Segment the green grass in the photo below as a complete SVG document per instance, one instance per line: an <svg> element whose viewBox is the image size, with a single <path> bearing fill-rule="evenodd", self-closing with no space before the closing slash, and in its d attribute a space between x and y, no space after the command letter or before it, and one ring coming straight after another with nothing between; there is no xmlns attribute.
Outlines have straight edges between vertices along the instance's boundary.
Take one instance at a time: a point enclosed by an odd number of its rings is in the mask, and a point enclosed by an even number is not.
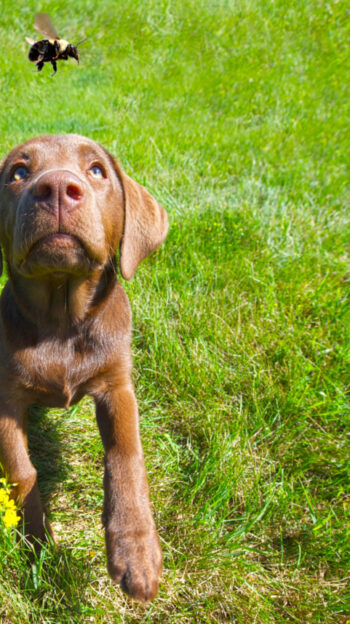
<svg viewBox="0 0 350 624"><path fill-rule="evenodd" d="M168 210L171 226L166 244L142 264L132 282L125 284L134 312L134 372L153 508L164 551L164 570L159 598L145 608L132 602L110 583L105 570L104 538L101 526L103 453L89 398L69 411L32 412L31 450L61 549L56 553L48 547L32 568L27 563L25 547L3 534L0 543L0 620L5 623L182 623L227 622L240 624L343 623L350 619L349 570L349 381L350 377L349 168L349 10L347 1L206 1L146 0L39 4L22 1L3 7L0 29L3 53L0 80L0 110L1 154L22 140L43 133L79 132L99 141L118 157L128 173L147 186ZM52 80L48 66L37 76L26 59L25 35L33 36L33 15L41 9L51 13L61 35L74 41L90 36L81 49L81 64L63 63Z"/></svg>

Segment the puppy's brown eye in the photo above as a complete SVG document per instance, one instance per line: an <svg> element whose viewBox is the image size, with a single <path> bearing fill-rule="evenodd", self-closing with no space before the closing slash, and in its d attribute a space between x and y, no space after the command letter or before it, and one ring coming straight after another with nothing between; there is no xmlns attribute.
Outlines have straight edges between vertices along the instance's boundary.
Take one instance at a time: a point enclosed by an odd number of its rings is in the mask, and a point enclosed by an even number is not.
<svg viewBox="0 0 350 624"><path fill-rule="evenodd" d="M103 170L97 165L93 165L89 170L92 176L98 179L103 179L105 176Z"/></svg>
<svg viewBox="0 0 350 624"><path fill-rule="evenodd" d="M18 181L23 179L27 177L29 172L28 171L26 167L21 165L22 166L18 166L14 171L11 178L11 181Z"/></svg>

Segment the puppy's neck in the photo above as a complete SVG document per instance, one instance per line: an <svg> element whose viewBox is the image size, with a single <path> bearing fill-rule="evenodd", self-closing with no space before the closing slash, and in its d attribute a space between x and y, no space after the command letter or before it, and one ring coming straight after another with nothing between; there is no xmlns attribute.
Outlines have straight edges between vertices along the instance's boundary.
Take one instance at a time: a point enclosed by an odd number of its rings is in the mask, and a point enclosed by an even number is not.
<svg viewBox="0 0 350 624"><path fill-rule="evenodd" d="M54 328L56 332L64 333L77 326L89 316L92 310L99 306L108 295L116 281L115 267L111 264L102 271L92 274L89 278L66 274L58 275L50 275L38 278L33 277L29 278L19 274L15 276L9 275L9 285L16 303L23 316L43 330Z"/></svg>

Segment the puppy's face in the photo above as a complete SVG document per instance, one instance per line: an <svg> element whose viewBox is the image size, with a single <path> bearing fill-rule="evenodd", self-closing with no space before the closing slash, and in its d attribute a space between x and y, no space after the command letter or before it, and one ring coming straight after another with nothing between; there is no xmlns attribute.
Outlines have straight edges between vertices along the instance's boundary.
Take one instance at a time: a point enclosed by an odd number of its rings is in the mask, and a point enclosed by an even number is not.
<svg viewBox="0 0 350 624"><path fill-rule="evenodd" d="M118 176L112 159L102 147L89 139L75 135L45 136L30 140L11 151L3 164L0 182L0 207L1 215L0 238L9 264L23 275L34 275L51 272L87 273L98 266L104 266L118 245L122 234L124 217L124 201L122 184Z"/></svg>
<svg viewBox="0 0 350 624"><path fill-rule="evenodd" d="M127 176L105 149L90 139L73 134L60 136L47 135L30 140L12 150L0 167L0 242L11 270L28 277L54 273L64 273L86 275L103 266L111 259L120 242L120 265L122 277L131 279L140 261L159 246L166 236L168 225L166 213L146 189Z"/></svg>

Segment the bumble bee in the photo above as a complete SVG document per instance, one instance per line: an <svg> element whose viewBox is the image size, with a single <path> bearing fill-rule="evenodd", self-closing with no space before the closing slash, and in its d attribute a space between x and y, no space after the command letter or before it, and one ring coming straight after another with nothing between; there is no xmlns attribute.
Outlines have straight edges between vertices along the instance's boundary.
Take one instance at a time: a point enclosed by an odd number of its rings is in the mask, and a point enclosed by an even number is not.
<svg viewBox="0 0 350 624"><path fill-rule="evenodd" d="M79 64L78 46L87 39L81 41L75 46L71 44L67 41L59 37L55 28L49 15L45 13L38 13L35 17L34 28L41 34L48 38L36 41L26 36L27 41L31 46L28 55L29 60L35 63L38 71L41 71L46 62L50 62L54 70L53 76L57 71L57 65L56 61L61 60L66 60L70 57L75 58Z"/></svg>

